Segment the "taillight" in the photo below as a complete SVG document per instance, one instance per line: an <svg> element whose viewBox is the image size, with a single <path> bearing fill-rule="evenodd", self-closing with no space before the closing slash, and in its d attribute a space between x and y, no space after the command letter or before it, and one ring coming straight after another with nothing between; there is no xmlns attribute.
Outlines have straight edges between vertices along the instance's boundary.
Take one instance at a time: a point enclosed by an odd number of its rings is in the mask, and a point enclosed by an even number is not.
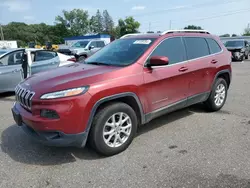
<svg viewBox="0 0 250 188"><path fill-rule="evenodd" d="M76 58L71 58L66 61L71 61L76 62Z"/></svg>

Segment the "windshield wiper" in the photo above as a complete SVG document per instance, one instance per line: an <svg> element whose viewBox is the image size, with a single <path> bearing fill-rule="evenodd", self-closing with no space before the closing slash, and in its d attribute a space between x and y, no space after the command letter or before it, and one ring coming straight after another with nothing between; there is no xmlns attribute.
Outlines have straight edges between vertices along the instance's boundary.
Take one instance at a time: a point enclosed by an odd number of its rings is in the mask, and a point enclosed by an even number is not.
<svg viewBox="0 0 250 188"><path fill-rule="evenodd" d="M89 64L98 65L102 65L111 66L111 64L108 64L100 62L85 62L85 64Z"/></svg>

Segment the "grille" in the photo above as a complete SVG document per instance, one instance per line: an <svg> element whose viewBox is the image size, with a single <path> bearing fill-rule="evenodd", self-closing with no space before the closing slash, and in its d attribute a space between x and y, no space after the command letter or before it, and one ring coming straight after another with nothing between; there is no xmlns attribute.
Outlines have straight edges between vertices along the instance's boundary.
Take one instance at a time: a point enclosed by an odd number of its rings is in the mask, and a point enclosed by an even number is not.
<svg viewBox="0 0 250 188"><path fill-rule="evenodd" d="M19 85L18 85L15 90L15 93L16 101L20 103L20 105L21 105L25 108L29 110L31 110L32 103L32 99L35 94L35 92L33 92L27 89L23 88Z"/></svg>

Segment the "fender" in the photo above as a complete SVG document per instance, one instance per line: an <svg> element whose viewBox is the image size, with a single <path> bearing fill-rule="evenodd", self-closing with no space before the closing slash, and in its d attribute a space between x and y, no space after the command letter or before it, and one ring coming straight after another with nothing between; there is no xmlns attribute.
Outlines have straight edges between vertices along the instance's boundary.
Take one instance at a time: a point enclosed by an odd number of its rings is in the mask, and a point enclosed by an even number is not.
<svg viewBox="0 0 250 188"><path fill-rule="evenodd" d="M145 123L145 114L144 116L142 105L138 97L135 93L131 92L124 92L126 93L121 93L109 96L102 98L95 103L91 111L89 119L87 124L86 133L88 134L92 124L94 116L98 107L105 102L107 102L116 99L124 97L133 97L136 101L140 111L142 125L143 124Z"/></svg>
<svg viewBox="0 0 250 188"><path fill-rule="evenodd" d="M85 55L88 56L88 53L86 52L82 52L78 54L75 55L79 56L77 57Z"/></svg>
<svg viewBox="0 0 250 188"><path fill-rule="evenodd" d="M216 80L219 76L220 75L224 73L228 73L229 75L229 80L231 84L232 75L230 70L229 69L226 69L222 70L216 73L216 74L213 81L212 88ZM229 83L228 87L228 89L230 85Z"/></svg>

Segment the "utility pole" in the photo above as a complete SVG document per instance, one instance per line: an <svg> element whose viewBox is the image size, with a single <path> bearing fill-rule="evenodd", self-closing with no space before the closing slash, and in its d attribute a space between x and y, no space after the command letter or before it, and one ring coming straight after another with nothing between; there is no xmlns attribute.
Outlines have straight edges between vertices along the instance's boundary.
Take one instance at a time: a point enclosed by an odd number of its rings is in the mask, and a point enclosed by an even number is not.
<svg viewBox="0 0 250 188"><path fill-rule="evenodd" d="M170 19L169 26L170 31L172 28L172 21Z"/></svg>
<svg viewBox="0 0 250 188"><path fill-rule="evenodd" d="M0 23L0 30L1 40L4 40L4 36L2 28L2 25Z"/></svg>

